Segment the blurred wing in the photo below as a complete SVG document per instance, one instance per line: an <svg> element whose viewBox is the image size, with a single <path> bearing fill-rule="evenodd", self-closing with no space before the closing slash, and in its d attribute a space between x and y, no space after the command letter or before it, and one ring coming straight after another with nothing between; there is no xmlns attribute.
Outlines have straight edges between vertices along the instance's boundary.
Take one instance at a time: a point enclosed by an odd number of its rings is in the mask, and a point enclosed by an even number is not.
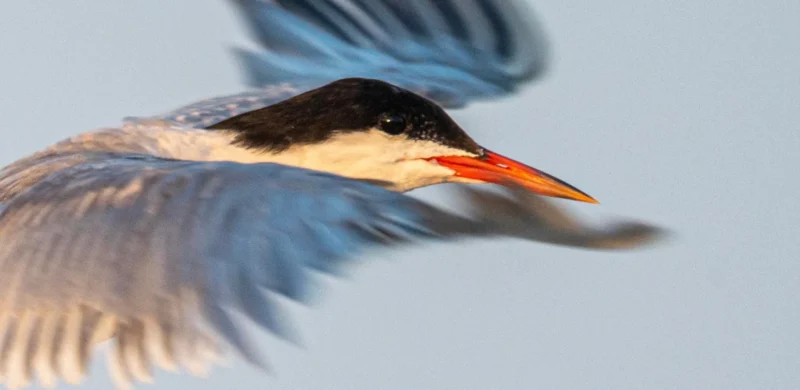
<svg viewBox="0 0 800 390"><path fill-rule="evenodd" d="M517 0L237 0L237 4L251 31L264 50L257 52L240 51L251 85L258 87L283 82L303 83L314 78L320 84L347 77L371 77L391 82L432 98L444 105L461 105L471 100L490 98L513 92L519 85L541 74L546 64L546 51L543 38L532 18L530 10Z"/></svg>
<svg viewBox="0 0 800 390"><path fill-rule="evenodd" d="M147 156L97 154L53 173L5 201L0 209L0 373L10 387L26 384L34 371L44 384L52 384L60 377L74 384L82 379L94 344L112 338L115 347L108 353L111 373L120 387L134 380L149 381L153 365L165 368L187 367L192 373L203 373L207 363L220 356L220 344L227 344L254 364L265 364L230 315L240 312L277 335L291 338L291 328L281 320L273 293L301 301L305 300L309 270L336 273L344 262L365 247L411 242L414 237L439 237L506 235L590 247L598 235L610 238L621 233L613 230L595 231L565 230L566 240L553 240L555 233L546 229L547 221L537 216L537 205L524 196L511 197L471 191L470 210L477 211L498 207L504 212L477 214L472 218L456 216L399 193L391 192L373 185L323 173L272 164L172 161Z"/></svg>
<svg viewBox="0 0 800 390"><path fill-rule="evenodd" d="M547 64L547 50L544 38L530 11L521 0L235 0L236 6L260 47L259 51L236 49L236 54L244 68L248 84L257 89L243 93L202 101L150 119L171 121L187 127L204 128L241 113L264 107L341 78L360 77L379 79L395 84L425 96L448 108L460 107L472 101L499 97L515 92L519 86L542 74Z"/></svg>

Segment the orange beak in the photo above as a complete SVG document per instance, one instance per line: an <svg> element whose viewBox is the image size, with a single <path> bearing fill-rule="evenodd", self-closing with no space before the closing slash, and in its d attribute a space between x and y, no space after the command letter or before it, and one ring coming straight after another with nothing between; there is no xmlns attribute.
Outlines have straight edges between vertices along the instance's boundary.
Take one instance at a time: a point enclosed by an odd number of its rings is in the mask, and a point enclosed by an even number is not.
<svg viewBox="0 0 800 390"><path fill-rule="evenodd" d="M511 159L487 150L484 156L478 157L450 156L435 157L428 159L455 171L455 176L491 183L504 184L510 181L540 195L562 198L596 204L600 203L590 196L567 183L546 173Z"/></svg>

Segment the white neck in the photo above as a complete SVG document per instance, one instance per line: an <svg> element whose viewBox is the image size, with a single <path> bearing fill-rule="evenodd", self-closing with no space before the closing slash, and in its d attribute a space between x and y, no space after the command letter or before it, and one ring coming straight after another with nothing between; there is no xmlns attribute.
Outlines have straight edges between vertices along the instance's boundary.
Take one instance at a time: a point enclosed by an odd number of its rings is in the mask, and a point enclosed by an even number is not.
<svg viewBox="0 0 800 390"><path fill-rule="evenodd" d="M378 180L392 183L386 187L396 191L405 191L429 185L450 181L461 181L453 177L453 170L422 160L427 157L450 155L470 155L466 152L428 141L418 141L389 135L376 130L338 134L320 144L293 146L284 151L272 152L249 149L232 144L235 133L217 130L213 131L161 126L127 125L120 129L112 129L80 135L66 141L111 151L147 153L158 157L197 161L230 161L244 163L257 163L270 162L326 172L353 178Z"/></svg>

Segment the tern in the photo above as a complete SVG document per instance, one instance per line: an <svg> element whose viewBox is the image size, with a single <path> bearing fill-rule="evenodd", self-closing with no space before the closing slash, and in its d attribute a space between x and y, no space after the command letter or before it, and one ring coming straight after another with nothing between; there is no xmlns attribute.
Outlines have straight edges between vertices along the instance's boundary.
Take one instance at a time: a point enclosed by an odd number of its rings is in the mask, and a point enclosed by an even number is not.
<svg viewBox="0 0 800 390"><path fill-rule="evenodd" d="M594 198L553 176L485 148L468 135L445 111L475 100L508 94L543 71L545 49L525 8L516 2L495 0L406 1L402 0L242 1L235 2L262 48L257 51L238 50L255 89L235 95L209 99L157 116L126 118L119 126L81 133L15 162L0 171L0 372L9 388L29 386L34 375L44 387L58 382L80 383L97 343L111 342L107 361L116 387L125 388L136 381L152 381L152 368L185 369L200 375L229 348L255 365L266 364L230 314L240 312L276 336L292 339L291 329L280 315L277 295L306 303L309 271L335 274L364 248L386 248L425 239L462 239L472 237L503 236L588 248L629 248L651 240L658 229L629 221L599 230L584 226L535 194L594 203ZM469 211L466 215L446 211L404 193L414 189L441 183L496 183L510 189L505 193L463 188Z"/></svg>

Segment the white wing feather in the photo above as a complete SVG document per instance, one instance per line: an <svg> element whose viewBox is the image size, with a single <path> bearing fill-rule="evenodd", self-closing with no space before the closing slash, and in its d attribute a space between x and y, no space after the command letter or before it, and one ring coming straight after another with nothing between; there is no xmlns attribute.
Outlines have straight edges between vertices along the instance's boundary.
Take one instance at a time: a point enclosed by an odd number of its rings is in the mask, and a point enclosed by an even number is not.
<svg viewBox="0 0 800 390"><path fill-rule="evenodd" d="M554 214L530 195L507 196L470 190L470 209L477 212L472 218L456 216L399 193L346 178L281 165L175 161L137 155L87 154L7 198L0 216L0 368L5 382L15 388L27 384L34 369L44 385L52 385L58 376L72 384L81 380L95 344L113 337L115 345L108 364L120 388L135 380L150 381L151 365L171 369L182 366L202 375L207 364L220 354L220 343L227 344L255 365L265 365L229 313L238 310L277 335L291 336L291 328L281 321L268 290L305 303L308 270L334 272L366 246L411 242L408 238L504 235L578 246L606 247L610 241L631 245L652 238L654 230L643 225L614 230L552 229L559 224L542 217ZM482 215L479 210L500 210Z"/></svg>

